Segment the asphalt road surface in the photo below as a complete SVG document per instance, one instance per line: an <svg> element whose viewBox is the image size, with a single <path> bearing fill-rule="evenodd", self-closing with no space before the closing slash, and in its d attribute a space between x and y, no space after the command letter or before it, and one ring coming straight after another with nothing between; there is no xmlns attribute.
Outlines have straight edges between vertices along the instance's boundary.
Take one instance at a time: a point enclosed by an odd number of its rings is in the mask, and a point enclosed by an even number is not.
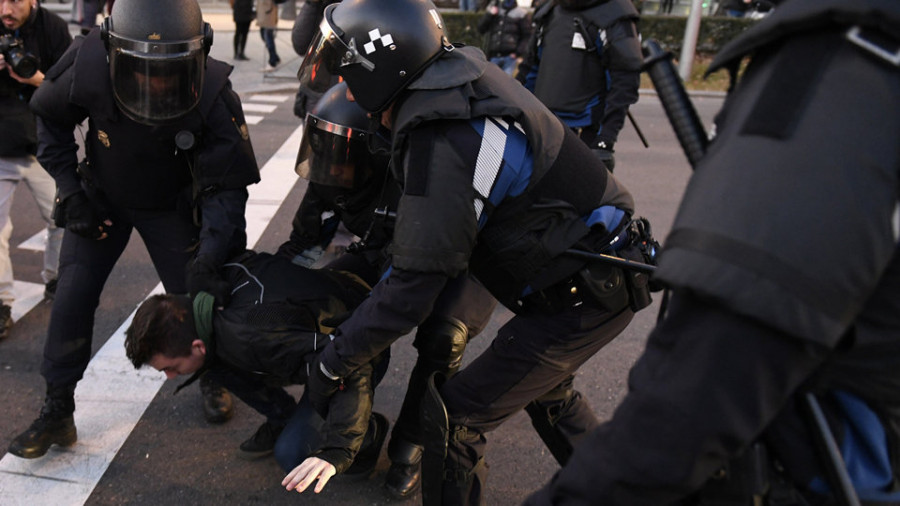
<svg viewBox="0 0 900 506"><path fill-rule="evenodd" d="M384 451L372 477L354 481L337 476L321 494L287 492L279 485L284 473L271 458L249 463L237 458L234 451L264 420L244 404L237 402L233 419L220 426L208 425L201 416L199 387L192 386L173 397L178 380L168 381L154 370L135 371L126 360L121 346L122 332L136 307L159 283L140 238L135 235L109 279L96 316L91 369L76 391L79 441L72 449L53 449L43 458L28 462L4 453L9 443L39 412L45 388L38 369L51 305L40 300L41 220L25 185L19 185L13 208L12 260L23 295L16 308L17 319L11 336L0 344L0 499L2 505L296 504L350 505L419 504L419 494L404 502L391 500L380 488L389 463ZM274 251L288 236L291 218L306 186L291 171L299 137L299 121L292 114L293 93L241 93L248 116L253 116L249 129L264 181L252 189L247 221L251 245L259 251ZM635 196L638 215L648 217L660 242L666 237L690 171L655 95L643 95L632 111L651 145L645 150L632 127L627 124L617 145L616 174ZM558 466L533 431L527 416L520 412L488 437L490 476L484 503L490 505L517 504L551 478ZM658 301L637 315L626 331L587 363L577 374L576 384L602 419L608 418L625 393L628 370L641 351L658 311ZM395 420L415 356L409 335L393 345L390 371L376 392L375 409ZM506 310L498 309L489 327L471 343L466 353L468 361L486 347L497 328L511 316ZM694 100L706 125L721 105L721 97L698 97Z"/></svg>

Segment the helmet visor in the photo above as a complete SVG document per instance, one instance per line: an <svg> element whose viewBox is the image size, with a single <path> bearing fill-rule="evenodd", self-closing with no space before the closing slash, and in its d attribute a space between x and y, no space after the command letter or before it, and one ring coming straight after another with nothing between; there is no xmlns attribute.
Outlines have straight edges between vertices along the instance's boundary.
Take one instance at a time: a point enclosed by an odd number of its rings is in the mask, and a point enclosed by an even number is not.
<svg viewBox="0 0 900 506"><path fill-rule="evenodd" d="M298 154L296 169L298 175L312 182L327 186L354 189L361 188L369 179L372 173L371 163L373 159L368 152L367 142L368 132L332 123L310 114L306 118L304 134Z"/></svg>
<svg viewBox="0 0 900 506"><path fill-rule="evenodd" d="M141 123L152 125L164 124L184 116L199 103L204 77L206 55L201 37L188 41L166 43L135 41L110 34L110 69L115 100L122 111L132 119Z"/></svg>
<svg viewBox="0 0 900 506"><path fill-rule="evenodd" d="M333 5L329 6L321 23L319 32L313 40L298 72L298 77L302 87L318 93L323 93L331 87L340 73L340 69L352 65L360 65L371 72L375 67L372 62L360 54L357 49L355 38L346 43L342 40L341 35L332 26L329 21Z"/></svg>

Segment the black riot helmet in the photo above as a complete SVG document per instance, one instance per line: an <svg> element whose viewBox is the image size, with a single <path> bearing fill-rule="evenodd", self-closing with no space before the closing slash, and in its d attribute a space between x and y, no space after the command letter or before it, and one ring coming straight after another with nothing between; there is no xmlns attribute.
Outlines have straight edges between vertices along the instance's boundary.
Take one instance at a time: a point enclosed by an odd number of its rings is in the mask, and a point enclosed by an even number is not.
<svg viewBox="0 0 900 506"><path fill-rule="evenodd" d="M338 74L346 81L356 100L365 110L373 112L383 111L403 89L443 52L452 49L443 32L443 21L435 5L429 0L345 0L326 7L319 33L314 39L299 71L301 85L321 94L330 85L332 75Z"/></svg>
<svg viewBox="0 0 900 506"><path fill-rule="evenodd" d="M370 145L379 143L367 114L359 105L346 99L347 83L341 82L327 91L307 116L302 140L295 168L298 175L320 185L352 191L362 190L372 184L381 184L374 178L384 176L390 159L386 154L372 154L369 150ZM382 148L381 153L388 151Z"/></svg>
<svg viewBox="0 0 900 506"><path fill-rule="evenodd" d="M205 75L206 59L212 44L212 30L209 24L204 22L197 0L118 0L111 15L102 23L101 34L107 48L114 98L120 110L136 122L152 125L166 124L183 117L199 103Z"/></svg>

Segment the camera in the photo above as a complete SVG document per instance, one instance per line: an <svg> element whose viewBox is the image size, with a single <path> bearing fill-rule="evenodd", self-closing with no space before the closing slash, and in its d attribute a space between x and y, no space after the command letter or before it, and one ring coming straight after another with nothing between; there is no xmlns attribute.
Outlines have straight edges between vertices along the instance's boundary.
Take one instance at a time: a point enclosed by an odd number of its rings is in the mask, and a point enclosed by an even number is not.
<svg viewBox="0 0 900 506"><path fill-rule="evenodd" d="M25 50L23 40L10 34L0 35L0 54L3 55L6 62L16 74L26 79L31 77L37 72L39 65L38 59L33 55Z"/></svg>

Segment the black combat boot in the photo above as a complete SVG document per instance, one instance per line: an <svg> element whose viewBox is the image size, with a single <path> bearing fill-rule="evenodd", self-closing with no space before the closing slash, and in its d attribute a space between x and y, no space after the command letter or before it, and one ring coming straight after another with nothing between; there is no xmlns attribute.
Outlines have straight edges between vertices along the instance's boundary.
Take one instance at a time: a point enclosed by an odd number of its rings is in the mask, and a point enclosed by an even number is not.
<svg viewBox="0 0 900 506"><path fill-rule="evenodd" d="M250 59L245 55L245 49L247 41L247 34L236 34L234 37L234 52L235 54L234 59L237 60L246 61Z"/></svg>
<svg viewBox="0 0 900 506"><path fill-rule="evenodd" d="M8 452L19 457L29 459L37 458L45 455L51 445L70 446L74 445L77 440L77 434L73 418L73 413L75 408L74 397L75 385L64 387L52 387L48 385L48 391L40 415L26 431L16 437L10 444Z"/></svg>
<svg viewBox="0 0 900 506"><path fill-rule="evenodd" d="M388 455L391 461L391 465L385 477L384 488L394 497L398 499L406 499L417 491L421 483L421 469L422 447L404 440L392 438L388 446Z"/></svg>
<svg viewBox="0 0 900 506"><path fill-rule="evenodd" d="M203 410L205 418L207 422L216 424L223 423L231 418L233 411L233 403L231 395L225 388L212 381L204 374L200 379L200 387L203 400Z"/></svg>

